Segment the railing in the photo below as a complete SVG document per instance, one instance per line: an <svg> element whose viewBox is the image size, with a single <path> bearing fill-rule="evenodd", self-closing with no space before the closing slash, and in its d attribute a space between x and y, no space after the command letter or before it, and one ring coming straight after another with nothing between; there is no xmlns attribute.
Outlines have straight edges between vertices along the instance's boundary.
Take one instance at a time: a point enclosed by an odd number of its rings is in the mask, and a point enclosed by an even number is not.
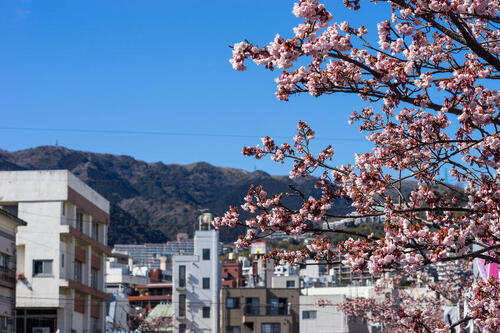
<svg viewBox="0 0 500 333"><path fill-rule="evenodd" d="M278 304L257 305L249 304L245 304L243 307L244 315L249 316L261 316L259 315L265 316L272 315L281 316L285 316L289 315L288 305L283 303ZM261 313L260 308L265 308L265 313Z"/></svg>
<svg viewBox="0 0 500 333"><path fill-rule="evenodd" d="M255 316L260 315L260 306L258 305L250 304L246 304L243 306L244 314L246 315Z"/></svg>
<svg viewBox="0 0 500 333"><path fill-rule="evenodd" d="M266 309L267 315L281 315L285 316L288 315L288 309L287 304L279 303L281 304L277 304L267 305Z"/></svg>
<svg viewBox="0 0 500 333"><path fill-rule="evenodd" d="M15 272L13 269L9 269L5 267L0 267L0 281L6 282L9 283L14 283L16 279L15 278Z"/></svg>

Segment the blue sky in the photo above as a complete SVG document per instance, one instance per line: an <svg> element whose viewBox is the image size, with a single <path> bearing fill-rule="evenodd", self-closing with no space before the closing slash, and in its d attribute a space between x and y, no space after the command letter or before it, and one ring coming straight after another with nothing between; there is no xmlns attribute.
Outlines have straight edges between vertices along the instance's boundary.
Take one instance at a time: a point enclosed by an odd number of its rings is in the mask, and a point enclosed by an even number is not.
<svg viewBox="0 0 500 333"><path fill-rule="evenodd" d="M252 171L256 168L274 174L287 174L289 168L267 161L258 161L242 156L240 152L243 146L259 143L262 136L293 137L298 119L307 121L318 134L317 149L332 143L336 152L335 164L344 164L353 161L353 154L365 152L370 148L356 128L347 124L349 111L359 109L360 99L356 96L337 95L314 98L308 95L293 97L288 103L276 100L274 79L280 72L270 72L250 64L244 73L233 71L228 61L232 53L228 45L246 39L265 45L278 33L288 37L300 21L291 14L293 1L205 1L75 1L28 1L0 0L0 109L3 113L0 128L0 148L11 151L55 143L73 149L104 153L129 155L144 161L185 164L204 160L218 166L241 168ZM370 7L358 12L345 11L340 1L331 1L326 3L339 23L350 16L355 23L366 24L372 32L376 31L375 11ZM58 129L76 129L81 131L55 131ZM42 129L46 130L21 130L21 128Z"/></svg>

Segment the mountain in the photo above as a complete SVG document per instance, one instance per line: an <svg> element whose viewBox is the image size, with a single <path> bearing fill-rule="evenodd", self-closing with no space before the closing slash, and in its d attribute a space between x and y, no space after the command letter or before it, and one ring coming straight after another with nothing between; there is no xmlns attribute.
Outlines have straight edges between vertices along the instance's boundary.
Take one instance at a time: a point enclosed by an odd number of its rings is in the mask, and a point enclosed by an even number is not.
<svg viewBox="0 0 500 333"><path fill-rule="evenodd" d="M304 191L307 196L311 194L315 180L311 178L294 181L285 176L272 176L262 171L248 172L243 170L217 167L204 162L184 165L158 163L148 163L126 156L93 153L73 150L58 146L43 146L35 148L12 152L0 150L0 170L27 170L68 169L111 202L111 221L108 240L109 244L128 243L163 242L174 239L178 232L186 232L192 235L201 209L207 209L217 216L222 215L230 205L240 206L250 185L264 185L264 189L270 194L290 191L288 183ZM222 230L221 241L234 240L240 230ZM342 213L349 211L348 205L340 200L336 205L335 212ZM294 204L295 198L289 198L289 203Z"/></svg>

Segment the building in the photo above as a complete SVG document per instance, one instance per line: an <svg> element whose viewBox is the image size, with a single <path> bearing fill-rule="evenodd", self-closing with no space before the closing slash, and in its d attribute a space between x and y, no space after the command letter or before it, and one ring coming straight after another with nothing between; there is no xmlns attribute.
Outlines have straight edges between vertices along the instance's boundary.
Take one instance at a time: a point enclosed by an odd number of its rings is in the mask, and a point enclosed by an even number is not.
<svg viewBox="0 0 500 333"><path fill-rule="evenodd" d="M215 333L219 332L219 303L220 277L221 267L218 258L218 231L212 229L211 223L214 217L209 213L203 213L199 219L199 230L195 230L193 255L173 255L173 302L175 307L174 332L211 332Z"/></svg>
<svg viewBox="0 0 500 333"><path fill-rule="evenodd" d="M222 264L221 287L226 288L230 288L243 287L245 283L243 277L242 262L238 260L230 259ZM232 254L231 252L230 258Z"/></svg>
<svg viewBox="0 0 500 333"><path fill-rule="evenodd" d="M194 245L193 240L187 238L187 234L182 233L177 235L177 241L170 241L166 243L150 243L137 245L133 244L116 244L113 249L118 252L127 253L133 260L135 265L141 266L145 266L149 268L160 268L161 264L161 257L170 257L176 254L192 255L194 251Z"/></svg>
<svg viewBox="0 0 500 333"><path fill-rule="evenodd" d="M220 325L222 332L233 333L294 333L299 331L299 289L295 289L287 288L283 289L271 288L223 288L221 291L221 303L220 308L221 314Z"/></svg>
<svg viewBox="0 0 500 333"><path fill-rule="evenodd" d="M15 302L16 280L15 276L16 272L16 249L15 240L16 230L18 226L25 226L26 222L9 213L6 210L0 209L0 332L15 332L15 323L13 319L15 316Z"/></svg>
<svg viewBox="0 0 500 333"><path fill-rule="evenodd" d="M167 282L160 269L153 269L149 271L149 283L139 284L131 286L131 293L129 297L129 302L133 308L142 308L148 312L159 304L168 304L172 303L172 282Z"/></svg>
<svg viewBox="0 0 500 333"><path fill-rule="evenodd" d="M19 227L16 238L17 258L16 311L16 332L67 332L105 332L105 302L111 298L104 291L104 271L106 255L112 253L106 245L109 220L109 202L67 170L54 171L10 171L0 172L0 205L19 218L27 222L26 226Z"/></svg>
<svg viewBox="0 0 500 333"><path fill-rule="evenodd" d="M351 299L361 297L375 297L374 286L363 286L359 287L353 286L348 287L318 288L306 288L301 290L299 305L300 317L300 332L308 333L312 332L359 333L373 333L378 332L376 328L371 326L361 318L345 316L343 312L337 310L337 306L347 298ZM326 306L317 306L319 300Z"/></svg>
<svg viewBox="0 0 500 333"><path fill-rule="evenodd" d="M288 275L286 276L274 276L272 277L272 281L271 288L299 288L300 286L300 279L299 275Z"/></svg>

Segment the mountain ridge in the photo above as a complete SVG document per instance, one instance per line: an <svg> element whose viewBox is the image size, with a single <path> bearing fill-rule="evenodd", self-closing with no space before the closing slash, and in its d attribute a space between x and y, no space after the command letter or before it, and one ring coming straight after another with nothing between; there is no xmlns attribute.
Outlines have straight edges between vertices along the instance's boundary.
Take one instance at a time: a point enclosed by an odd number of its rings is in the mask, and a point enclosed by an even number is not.
<svg viewBox="0 0 500 333"><path fill-rule="evenodd" d="M42 146L11 152L0 149L0 170L43 170L68 169L111 202L111 221L108 240L109 245L117 243L140 243L163 242L174 239L177 232L186 232L192 235L201 209L207 209L217 216L223 214L230 205L240 206L251 184L264 185L264 189L270 194L289 191L288 184L292 184L303 191L306 195L317 194L313 188L316 180L312 178L292 180L285 176L273 176L261 171L250 172L233 168L216 167L206 162L198 162L185 165L156 162L150 163L128 156L78 151L59 146ZM242 230L234 229L221 231L221 240L225 241L234 240ZM349 211L348 205L340 199L335 211L342 213ZM291 204L299 204L297 198L286 199Z"/></svg>

